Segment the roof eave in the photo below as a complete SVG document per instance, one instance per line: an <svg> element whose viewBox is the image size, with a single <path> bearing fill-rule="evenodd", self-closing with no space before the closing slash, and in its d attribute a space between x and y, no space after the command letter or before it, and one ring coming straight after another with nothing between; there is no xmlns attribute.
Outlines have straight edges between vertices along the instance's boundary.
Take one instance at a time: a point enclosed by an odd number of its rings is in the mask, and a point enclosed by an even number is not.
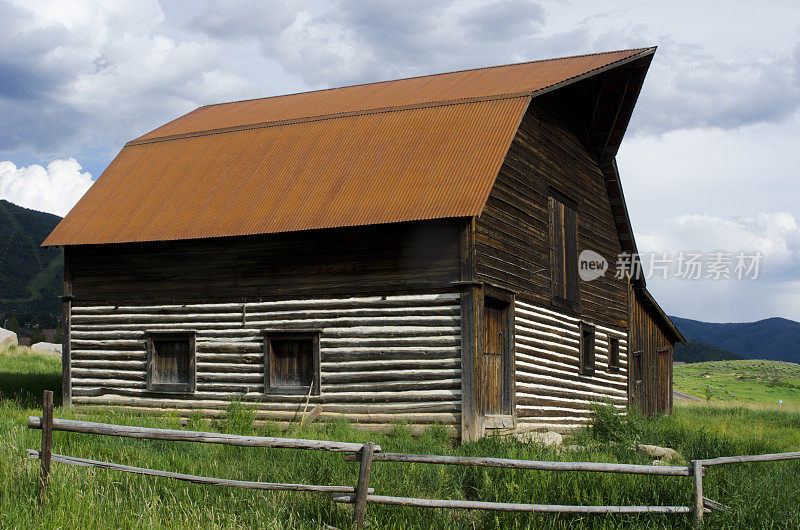
<svg viewBox="0 0 800 530"><path fill-rule="evenodd" d="M653 310L663 326L663 328L666 332L676 342L686 343L686 339L683 335L656 301L647 288L643 285L633 286L643 297L647 305Z"/></svg>

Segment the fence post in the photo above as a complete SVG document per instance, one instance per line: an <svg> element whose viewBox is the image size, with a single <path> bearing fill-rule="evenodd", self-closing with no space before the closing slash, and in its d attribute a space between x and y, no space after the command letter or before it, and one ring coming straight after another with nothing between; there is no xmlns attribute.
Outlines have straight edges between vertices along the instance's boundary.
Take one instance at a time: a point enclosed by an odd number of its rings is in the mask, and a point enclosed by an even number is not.
<svg viewBox="0 0 800 530"><path fill-rule="evenodd" d="M363 524L367 502L367 497L368 493L374 447L374 442L366 442L363 446L360 452L360 465L358 482L355 490L354 513L354 523L357 528L363 528Z"/></svg>
<svg viewBox="0 0 800 530"><path fill-rule="evenodd" d="M43 501L49 479L52 441L53 411L53 391L45 390L43 394L43 410L41 430L42 430L42 436L40 456L40 476L38 492L38 498L40 505Z"/></svg>
<svg viewBox="0 0 800 530"><path fill-rule="evenodd" d="M703 497L703 469L702 462L697 460L692 461L693 476L694 492L693 496L694 506L694 522L696 528L701 528L703 521L703 512L704 508Z"/></svg>

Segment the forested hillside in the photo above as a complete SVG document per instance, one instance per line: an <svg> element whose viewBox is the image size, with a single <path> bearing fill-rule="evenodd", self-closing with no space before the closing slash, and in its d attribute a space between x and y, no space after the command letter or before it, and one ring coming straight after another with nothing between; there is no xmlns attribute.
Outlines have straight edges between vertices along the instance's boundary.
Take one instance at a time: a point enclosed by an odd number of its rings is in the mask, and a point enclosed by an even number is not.
<svg viewBox="0 0 800 530"><path fill-rule="evenodd" d="M676 343L674 353L674 361L689 363L730 360L742 360L746 358L712 345L693 340L687 340L687 344Z"/></svg>
<svg viewBox="0 0 800 530"><path fill-rule="evenodd" d="M21 207L4 200L0 200L0 313L60 313L63 275L63 251L59 248L43 248L39 245L60 220L58 216Z"/></svg>
<svg viewBox="0 0 800 530"><path fill-rule="evenodd" d="M693 340L712 345L742 356L749 359L764 359L800 363L800 323L783 318L771 318L755 322L733 323L711 323L671 316L671 319L688 340Z"/></svg>

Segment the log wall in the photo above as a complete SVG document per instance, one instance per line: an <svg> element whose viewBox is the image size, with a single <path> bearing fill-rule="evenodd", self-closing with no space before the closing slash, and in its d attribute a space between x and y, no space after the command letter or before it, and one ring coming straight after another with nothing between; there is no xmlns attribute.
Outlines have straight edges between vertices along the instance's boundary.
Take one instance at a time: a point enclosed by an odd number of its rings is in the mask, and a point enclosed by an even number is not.
<svg viewBox="0 0 800 530"><path fill-rule="evenodd" d="M610 402L622 410L627 403L627 385L628 351L626 333L596 323L595 340L595 371L593 375L580 375L579 348L579 325L580 319L536 305L517 300L515 304L515 353L517 430L545 429L563 431L584 425L588 420L593 402ZM608 367L609 337L619 338L619 368L615 371Z"/></svg>
<svg viewBox="0 0 800 530"><path fill-rule="evenodd" d="M309 399L308 411L321 404L319 419L344 417L367 428L383 428L398 420L420 427L436 422L448 425L455 434L461 426L460 294L432 294L356 297L333 299L301 299L248 303L112 306L76 302L71 309L71 358L72 398L75 405L111 405L142 411L166 410L187 414L198 410L209 416L220 416L232 398L257 406L256 418L282 422L299 420ZM321 391L320 396L264 394L263 329L320 329ZM196 330L196 392L189 394L158 393L146 390L145 334L148 330Z"/></svg>

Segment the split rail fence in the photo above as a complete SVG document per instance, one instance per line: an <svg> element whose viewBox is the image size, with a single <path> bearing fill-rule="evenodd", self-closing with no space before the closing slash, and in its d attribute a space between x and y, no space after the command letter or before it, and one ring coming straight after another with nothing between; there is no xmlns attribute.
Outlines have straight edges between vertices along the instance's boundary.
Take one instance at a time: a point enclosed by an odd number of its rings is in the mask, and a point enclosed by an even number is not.
<svg viewBox="0 0 800 530"><path fill-rule="evenodd" d="M726 464L800 459L800 452L714 458L692 461L689 466L663 466L610 463L538 461L496 458L388 453L381 452L381 447L371 442L353 443L319 440L235 435L209 432L136 427L53 418L53 392L45 391L42 417L28 417L28 428L43 430L40 451L28 449L29 457L40 460L39 502L43 502L48 483L51 461L77 466L94 467L137 474L175 479L200 484L267 490L331 494L332 502L354 504L353 522L358 527L363 527L367 503L427 508L467 509L575 514L642 514L646 513L669 514L693 514L696 527L702 525L703 515L713 510L727 511L732 509L703 496L703 478L707 467ZM528 470L619 473L658 476L685 476L693 478L693 506L611 506L555 505L416 498L376 495L369 485L372 462L418 463L502 468ZM58 431L157 440L211 443L248 447L281 448L343 452L346 460L360 462L358 481L355 486L257 482L200 476L131 466L52 453L52 431Z"/></svg>

